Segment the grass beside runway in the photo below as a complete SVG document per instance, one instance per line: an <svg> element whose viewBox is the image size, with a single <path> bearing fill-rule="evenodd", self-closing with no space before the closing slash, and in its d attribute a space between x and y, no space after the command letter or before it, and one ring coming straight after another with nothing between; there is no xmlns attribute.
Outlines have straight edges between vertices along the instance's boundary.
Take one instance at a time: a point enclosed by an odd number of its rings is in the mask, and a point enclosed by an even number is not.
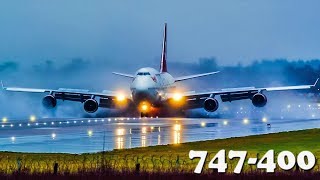
<svg viewBox="0 0 320 180"><path fill-rule="evenodd" d="M204 150L210 152L216 152L222 149L231 150L246 150L252 153L264 153L268 150L273 149L277 152L285 150L288 150L294 153L299 153L300 151L307 150L311 151L320 155L320 129L312 129L308 130L304 130L285 132L262 135L255 135L251 136L222 139L202 141L186 143L170 145L156 146L144 148L137 148L122 150L115 150L107 154L114 154L118 155L123 154L142 154L146 155L150 154L157 155L166 155L170 152L176 155L188 155L190 150Z"/></svg>
<svg viewBox="0 0 320 180"><path fill-rule="evenodd" d="M195 150L208 151L209 154L206 160L204 172L209 172L206 167L211 159L219 150L224 149L228 152L230 150L239 150L248 151L247 158L254 157L262 157L268 150L273 149L276 154L284 150L288 150L296 155L303 150L311 151L319 160L320 157L320 129L305 130L262 135L204 141L170 145L165 145L149 147L118 150L103 153L81 154L82 155L72 154L65 154L61 153L57 154L43 153L26 153L0 152L0 172L6 173L10 174L19 170L28 173L52 173L54 164L58 163L58 172L63 173L73 173L99 170L103 167L117 171L136 171L137 164L140 164L140 171L165 172L192 172L198 163L198 159L190 160L188 156L190 150ZM233 172L238 160L227 160L228 166L228 171ZM255 166L244 164L243 172L250 172L256 170ZM320 171L320 162L317 161L313 171ZM277 171L280 171L277 166Z"/></svg>

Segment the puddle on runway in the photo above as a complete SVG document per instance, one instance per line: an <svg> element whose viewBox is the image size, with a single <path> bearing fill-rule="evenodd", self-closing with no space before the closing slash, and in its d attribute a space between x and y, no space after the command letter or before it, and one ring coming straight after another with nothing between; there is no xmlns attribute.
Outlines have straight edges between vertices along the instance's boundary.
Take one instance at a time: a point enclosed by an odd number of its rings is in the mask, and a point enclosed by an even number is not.
<svg viewBox="0 0 320 180"><path fill-rule="evenodd" d="M263 134L283 131L314 128L320 126L320 120L316 119L306 120L264 120L214 119L208 119L164 118L145 118L141 119L135 118L105 118L103 119L41 119L36 122L21 121L17 121L2 123L0 129L0 151L7 151L30 152L60 152L75 153L96 152L106 150L140 147L169 144L179 144L185 142L223 138L244 136L258 134ZM271 123L271 127L267 127L267 123Z"/></svg>

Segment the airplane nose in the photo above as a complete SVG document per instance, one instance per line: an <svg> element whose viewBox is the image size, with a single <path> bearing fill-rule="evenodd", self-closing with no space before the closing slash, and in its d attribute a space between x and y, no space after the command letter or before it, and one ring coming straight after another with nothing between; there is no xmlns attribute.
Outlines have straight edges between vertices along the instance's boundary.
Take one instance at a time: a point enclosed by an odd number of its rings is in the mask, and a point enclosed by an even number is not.
<svg viewBox="0 0 320 180"><path fill-rule="evenodd" d="M148 87L145 85L139 85L141 86L137 86L134 88L136 93L140 93L148 91Z"/></svg>
<svg viewBox="0 0 320 180"><path fill-rule="evenodd" d="M153 94L152 87L153 84L148 81L152 78L150 78L140 77L135 79L131 87L132 91L132 97L135 103L139 104L140 102L144 101L153 102L154 100Z"/></svg>

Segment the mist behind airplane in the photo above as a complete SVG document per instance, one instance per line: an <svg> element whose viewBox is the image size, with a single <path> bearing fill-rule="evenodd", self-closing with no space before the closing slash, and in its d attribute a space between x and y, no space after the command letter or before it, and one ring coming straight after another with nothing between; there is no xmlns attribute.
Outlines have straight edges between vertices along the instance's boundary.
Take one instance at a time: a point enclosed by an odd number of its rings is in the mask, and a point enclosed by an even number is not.
<svg viewBox="0 0 320 180"><path fill-rule="evenodd" d="M81 102L84 106L84 110L89 113L93 113L97 111L99 107L110 108L132 109L141 112L141 116L148 116L151 114L162 115L163 111L159 111L155 109L169 109L175 107L181 110L186 109L198 108L202 107L209 112L213 112L217 110L219 106L216 96L220 96L222 101L222 102L246 99L251 99L254 106L259 107L265 106L267 102L267 97L262 93L265 91L274 91L293 90L317 88L318 86L318 80L312 85L289 86L260 88L250 87L235 88L223 89L214 91L200 92L180 92L175 83L181 81L210 75L218 73L219 71L173 78L173 76L168 73L167 60L167 24L164 24L164 30L162 52L159 72L153 68L147 67L139 69L134 75L114 72L114 74L132 79L132 82L130 87L131 93L130 95L121 94L118 92L109 91L97 92L92 92L88 90L63 88L56 89L38 89L30 88L8 87L3 87L3 90L20 92L41 93L50 93L43 98L43 106L50 108L54 108L57 104L57 99Z"/></svg>

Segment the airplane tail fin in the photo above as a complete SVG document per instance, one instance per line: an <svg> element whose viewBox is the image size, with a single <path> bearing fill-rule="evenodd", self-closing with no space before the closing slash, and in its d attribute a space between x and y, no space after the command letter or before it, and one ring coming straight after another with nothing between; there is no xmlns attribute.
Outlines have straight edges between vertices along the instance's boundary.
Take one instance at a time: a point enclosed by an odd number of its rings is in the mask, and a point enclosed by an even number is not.
<svg viewBox="0 0 320 180"><path fill-rule="evenodd" d="M164 34L163 38L162 51L161 60L160 69L160 73L167 72L167 61L166 63L167 57L167 23L165 23L164 28Z"/></svg>

